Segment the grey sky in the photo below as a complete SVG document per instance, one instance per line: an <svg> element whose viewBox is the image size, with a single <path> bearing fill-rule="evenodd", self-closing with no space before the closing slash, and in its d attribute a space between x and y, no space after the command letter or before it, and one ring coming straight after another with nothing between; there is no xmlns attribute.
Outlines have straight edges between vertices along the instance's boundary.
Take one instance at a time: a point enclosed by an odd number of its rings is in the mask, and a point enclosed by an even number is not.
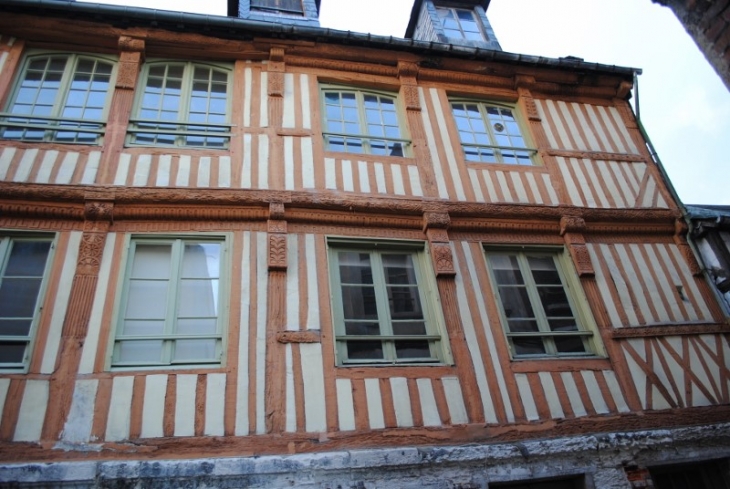
<svg viewBox="0 0 730 489"><path fill-rule="evenodd" d="M492 0L488 15L504 51L555 57L571 55L581 57L587 61L641 68L645 71L639 78L641 119L681 199L688 204L730 204L730 158L724 145L730 137L730 94L670 10L644 0ZM323 27L403 37L413 0L322 0L320 21ZM221 15L225 15L226 0L97 0L97 3L108 3Z"/></svg>

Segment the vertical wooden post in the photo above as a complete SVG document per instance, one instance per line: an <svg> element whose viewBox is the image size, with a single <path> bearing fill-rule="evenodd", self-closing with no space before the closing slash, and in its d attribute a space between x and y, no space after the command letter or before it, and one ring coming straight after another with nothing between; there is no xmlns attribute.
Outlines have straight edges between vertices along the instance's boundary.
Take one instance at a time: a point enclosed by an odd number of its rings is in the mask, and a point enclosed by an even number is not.
<svg viewBox="0 0 730 489"><path fill-rule="evenodd" d="M111 224L114 203L100 200L87 200L85 207L85 220L76 269L63 326L57 362L50 380L50 392L49 399L53 399L53 408L47 410L42 435L44 440L57 440L61 433L70 408L78 369L89 322L103 252L108 230Z"/></svg>
<svg viewBox="0 0 730 489"><path fill-rule="evenodd" d="M458 371L468 416L470 423L482 423L486 420L480 403L476 380L476 375L464 334L464 329L458 307L455 278L456 274L451 246L447 229L450 223L450 218L448 212L424 212L424 231L427 237L436 275L436 279L447 331L455 365Z"/></svg>
<svg viewBox="0 0 730 489"><path fill-rule="evenodd" d="M109 112L103 146L99 172L96 184L112 184L118 163L119 157L123 149L134 99L134 91L136 86L140 68L144 58L145 40L124 36L120 36L118 43L120 53L118 69L115 87Z"/></svg>

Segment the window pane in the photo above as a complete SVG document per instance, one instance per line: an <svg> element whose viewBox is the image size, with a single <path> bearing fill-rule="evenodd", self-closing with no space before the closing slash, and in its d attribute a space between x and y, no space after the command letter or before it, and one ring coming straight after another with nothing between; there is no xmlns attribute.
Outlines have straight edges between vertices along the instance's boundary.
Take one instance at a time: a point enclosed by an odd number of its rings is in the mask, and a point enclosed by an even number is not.
<svg viewBox="0 0 730 489"><path fill-rule="evenodd" d="M128 319L124 321L123 334L127 336L152 336L164 334L164 327L165 325L164 320L132 320Z"/></svg>
<svg viewBox="0 0 730 489"><path fill-rule="evenodd" d="M390 285L395 284L416 284L416 280L412 258L410 254L383 254L382 259L385 275L386 283Z"/></svg>
<svg viewBox="0 0 730 489"><path fill-rule="evenodd" d="M383 352L382 343L379 341L348 341L347 344L348 358L351 360L372 360L383 359Z"/></svg>
<svg viewBox="0 0 730 489"><path fill-rule="evenodd" d="M512 337L512 342L514 346L514 351L515 355L526 355L545 354L546 351L543 342L542 338L516 338Z"/></svg>
<svg viewBox="0 0 730 489"><path fill-rule="evenodd" d="M145 340L143 341L123 341L119 343L118 350L119 352L118 361L124 363L157 363L161 362L162 356L162 350L163 342L160 340Z"/></svg>
<svg viewBox="0 0 730 489"><path fill-rule="evenodd" d="M395 341L396 355L398 359L431 358L431 355L429 346L429 342L425 340L419 340L417 341Z"/></svg>
<svg viewBox="0 0 730 489"><path fill-rule="evenodd" d="M42 280L41 278L9 278L6 276L0 285L0 317L7 318L32 318L34 314L36 303Z"/></svg>
<svg viewBox="0 0 730 489"><path fill-rule="evenodd" d="M507 321L510 332L536 332L539 330L538 325L536 320L519 320L511 319Z"/></svg>
<svg viewBox="0 0 730 489"><path fill-rule="evenodd" d="M133 265L131 276L135 278L166 279L170 277L171 256L172 248L170 244L136 244Z"/></svg>
<svg viewBox="0 0 730 489"><path fill-rule="evenodd" d="M423 319L418 288L414 286L412 287L387 287L391 317L393 319Z"/></svg>
<svg viewBox="0 0 730 489"><path fill-rule="evenodd" d="M426 335L426 326L424 321L394 321L392 325L393 333L395 335Z"/></svg>
<svg viewBox="0 0 730 489"><path fill-rule="evenodd" d="M37 241L13 240L12 244L12 248L5 272L5 276L41 277L45 268L46 261L51 244L50 241Z"/></svg>
<svg viewBox="0 0 730 489"><path fill-rule="evenodd" d="M346 319L366 319L377 320L378 317L375 294L375 288L371 286L349 286L343 285L341 288L344 317Z"/></svg>
<svg viewBox="0 0 730 489"><path fill-rule="evenodd" d="M380 335L380 328L379 323L375 322L365 322L345 321L345 335Z"/></svg>
<svg viewBox="0 0 730 489"><path fill-rule="evenodd" d="M199 361L210 361L217 360L216 355L216 346L217 340L213 339L192 339L188 340L179 340L175 341L175 352L173 362Z"/></svg>
<svg viewBox="0 0 730 489"><path fill-rule="evenodd" d="M516 256L512 255L491 254L489 259L492 266L497 283L501 285L516 284L520 285L525 283L522 276Z"/></svg>
<svg viewBox="0 0 730 489"><path fill-rule="evenodd" d="M30 328L32 322L31 319L0 319L0 335L7 336L26 336L29 334Z"/></svg>
<svg viewBox="0 0 730 489"><path fill-rule="evenodd" d="M340 277L341 284L372 284L373 280L369 254L365 253L349 252L339 252L338 254Z"/></svg>
<svg viewBox="0 0 730 489"><path fill-rule="evenodd" d="M216 317L218 313L218 280L197 280L188 279L180 281L179 310L178 315L181 317Z"/></svg>
<svg viewBox="0 0 730 489"><path fill-rule="evenodd" d="M556 287L538 287L538 293L546 316L551 317L572 317L573 315L569 302L564 290L561 286Z"/></svg>
<svg viewBox="0 0 730 489"><path fill-rule="evenodd" d="M23 342L0 342L0 363L23 363L27 343Z"/></svg>
<svg viewBox="0 0 730 489"><path fill-rule="evenodd" d="M582 338L578 336L573 337L569 336L567 337L554 337L554 339L558 352L563 353L581 353L585 352L584 344Z"/></svg>
<svg viewBox="0 0 730 489"><path fill-rule="evenodd" d="M136 280L130 280L125 317L129 319L165 319L167 308L168 281Z"/></svg>
<svg viewBox="0 0 730 489"><path fill-rule="evenodd" d="M528 295L526 287L499 287L498 290L505 316L508 318L534 318L534 313Z"/></svg>

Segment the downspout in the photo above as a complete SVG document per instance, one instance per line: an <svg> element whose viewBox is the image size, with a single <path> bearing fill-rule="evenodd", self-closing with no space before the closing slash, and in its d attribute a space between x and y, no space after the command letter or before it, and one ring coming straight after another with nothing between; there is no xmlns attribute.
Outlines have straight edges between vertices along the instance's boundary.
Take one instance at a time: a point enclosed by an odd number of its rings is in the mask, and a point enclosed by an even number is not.
<svg viewBox="0 0 730 489"><path fill-rule="evenodd" d="M691 236L692 228L692 221L687 209L677 194L676 190L672 184L655 148L652 143L644 127L640 117L638 73L635 71L633 76L634 80L635 116L639 130L647 146L653 161L658 168L664 182L672 197L678 205L683 219L687 225L688 229L686 240L701 267L702 273L705 279L711 286L711 288L726 317L726 322L730 322L730 306L718 289L700 252Z"/></svg>

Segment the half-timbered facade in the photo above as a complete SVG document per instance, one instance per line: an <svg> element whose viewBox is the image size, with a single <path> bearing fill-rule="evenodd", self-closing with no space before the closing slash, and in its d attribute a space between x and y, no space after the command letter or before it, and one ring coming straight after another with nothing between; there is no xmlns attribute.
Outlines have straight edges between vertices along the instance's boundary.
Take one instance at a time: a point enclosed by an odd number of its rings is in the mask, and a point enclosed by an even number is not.
<svg viewBox="0 0 730 489"><path fill-rule="evenodd" d="M694 470L705 474L707 488L725 487L730 453L730 326L685 237L687 229L672 191L648 150L628 102L636 70L566 59L547 59L501 52L484 13L489 2L415 2L407 39L393 39L313 27L319 2L232 2L230 18L43 0L4 0L0 10L0 481L52 485L170 487L188 484L212 487L476 487L593 488L665 487Z"/></svg>

